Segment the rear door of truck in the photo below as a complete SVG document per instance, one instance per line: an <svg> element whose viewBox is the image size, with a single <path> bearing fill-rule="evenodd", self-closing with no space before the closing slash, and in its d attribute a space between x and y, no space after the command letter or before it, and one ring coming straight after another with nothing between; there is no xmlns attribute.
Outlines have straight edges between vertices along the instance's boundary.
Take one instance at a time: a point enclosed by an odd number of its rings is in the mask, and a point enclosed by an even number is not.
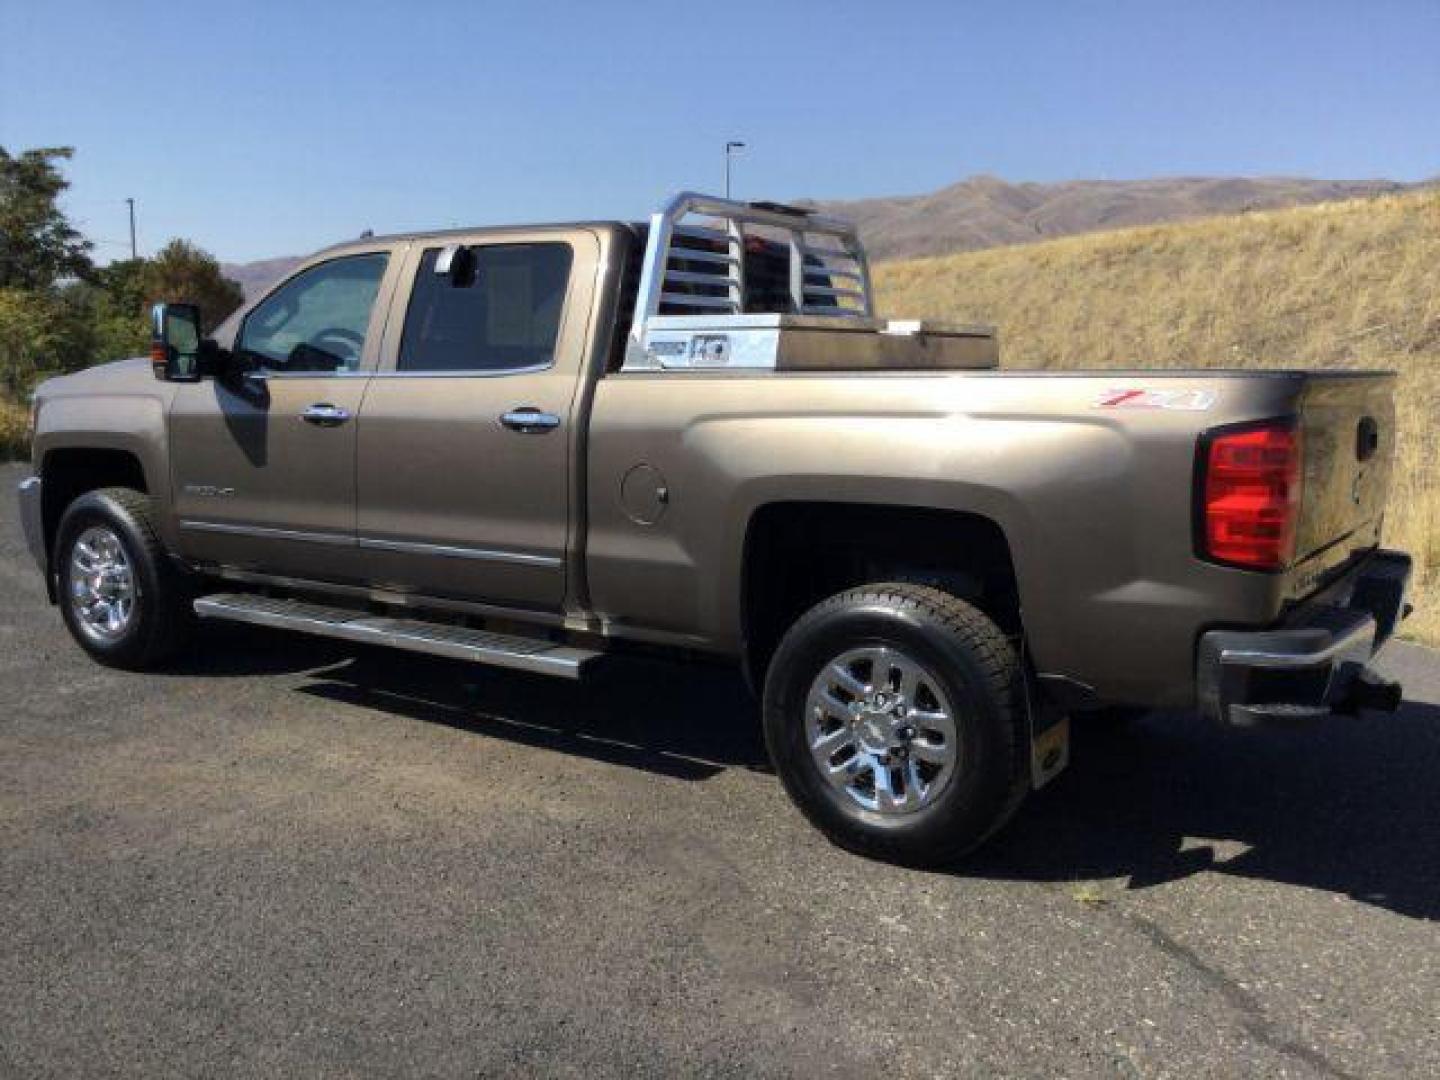
<svg viewBox="0 0 1440 1080"><path fill-rule="evenodd" d="M557 611L565 597L571 466L579 434L575 429L577 390L583 375L601 246L593 232L581 228L486 231L415 240L386 328L383 355L360 411L357 461L357 533L370 581L393 589Z"/></svg>

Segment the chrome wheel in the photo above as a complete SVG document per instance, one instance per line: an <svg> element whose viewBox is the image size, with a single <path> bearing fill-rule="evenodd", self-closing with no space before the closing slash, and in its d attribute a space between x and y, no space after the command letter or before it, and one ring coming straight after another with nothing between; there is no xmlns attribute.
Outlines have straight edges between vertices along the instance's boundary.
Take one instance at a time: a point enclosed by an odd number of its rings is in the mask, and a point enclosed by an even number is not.
<svg viewBox="0 0 1440 1080"><path fill-rule="evenodd" d="M813 682L806 703L806 738L814 762L827 781L863 808L883 814L911 814L933 803L951 780L960 759L955 714L940 684L930 672L897 648L878 646L847 651L825 665Z"/></svg>
<svg viewBox="0 0 1440 1080"><path fill-rule="evenodd" d="M130 626L135 614L137 591L133 569L119 536L108 526L90 526L82 532L71 549L69 571L69 597L76 624L85 635L97 643L108 644L123 636Z"/></svg>

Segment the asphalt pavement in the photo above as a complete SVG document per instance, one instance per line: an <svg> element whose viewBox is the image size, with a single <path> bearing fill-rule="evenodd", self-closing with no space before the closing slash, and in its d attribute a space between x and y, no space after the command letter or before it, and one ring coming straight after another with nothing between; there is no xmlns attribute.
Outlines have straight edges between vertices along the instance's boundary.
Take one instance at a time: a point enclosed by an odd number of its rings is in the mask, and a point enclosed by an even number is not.
<svg viewBox="0 0 1440 1080"><path fill-rule="evenodd" d="M1401 714L1328 721L1298 732L1225 733L1184 714L1155 715L1118 734L1079 733L1071 770L1038 795L981 855L956 872L923 874L866 861L832 848L791 808L765 761L756 710L736 676L719 669L633 661L580 685L241 629L208 628L168 673L132 676L93 665L68 639L23 548L11 493L21 468L1 467L0 489L0 1076L690 1076L1440 1076L1440 654L1398 643L1386 663L1408 688Z"/></svg>

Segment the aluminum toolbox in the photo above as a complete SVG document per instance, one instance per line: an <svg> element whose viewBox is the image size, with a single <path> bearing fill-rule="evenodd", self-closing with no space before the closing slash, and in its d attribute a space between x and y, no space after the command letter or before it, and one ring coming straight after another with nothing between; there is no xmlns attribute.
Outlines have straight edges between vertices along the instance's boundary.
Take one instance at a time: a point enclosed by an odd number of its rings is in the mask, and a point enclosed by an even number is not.
<svg viewBox="0 0 1440 1080"><path fill-rule="evenodd" d="M634 349L625 366L630 370L733 369L796 371L931 370L989 369L998 366L998 343L994 328L930 322L781 314L718 314L714 315L654 316L649 320L642 354Z"/></svg>

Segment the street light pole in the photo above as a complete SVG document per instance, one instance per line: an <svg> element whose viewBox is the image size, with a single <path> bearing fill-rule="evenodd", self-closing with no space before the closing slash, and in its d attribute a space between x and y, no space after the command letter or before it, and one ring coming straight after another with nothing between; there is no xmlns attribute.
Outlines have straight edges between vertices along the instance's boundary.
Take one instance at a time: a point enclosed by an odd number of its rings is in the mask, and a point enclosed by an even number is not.
<svg viewBox="0 0 1440 1080"><path fill-rule="evenodd" d="M731 196L731 167L732 155L735 150L744 149L746 145L743 141L732 141L725 142L725 176L724 195L728 200Z"/></svg>
<svg viewBox="0 0 1440 1080"><path fill-rule="evenodd" d="M131 256L132 260L138 259L138 252L136 238L134 198L126 198L129 212L129 221Z"/></svg>

